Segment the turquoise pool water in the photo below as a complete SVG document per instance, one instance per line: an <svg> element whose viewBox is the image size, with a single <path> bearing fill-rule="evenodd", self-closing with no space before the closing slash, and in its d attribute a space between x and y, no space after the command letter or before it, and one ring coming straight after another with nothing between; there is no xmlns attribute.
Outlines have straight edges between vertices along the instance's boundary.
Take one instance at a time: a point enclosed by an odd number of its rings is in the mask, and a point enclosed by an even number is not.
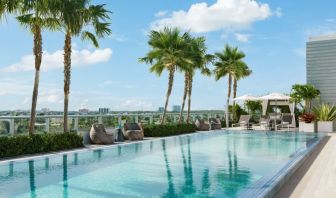
<svg viewBox="0 0 336 198"><path fill-rule="evenodd" d="M133 144L117 145L104 149L83 151L47 156L25 160L0 163L0 197L78 197L82 198L89 197L236 197L250 186L261 179L273 174L279 170L299 152L304 151L321 138L317 134L301 133L269 132L239 132L215 131L141 142Z"/></svg>

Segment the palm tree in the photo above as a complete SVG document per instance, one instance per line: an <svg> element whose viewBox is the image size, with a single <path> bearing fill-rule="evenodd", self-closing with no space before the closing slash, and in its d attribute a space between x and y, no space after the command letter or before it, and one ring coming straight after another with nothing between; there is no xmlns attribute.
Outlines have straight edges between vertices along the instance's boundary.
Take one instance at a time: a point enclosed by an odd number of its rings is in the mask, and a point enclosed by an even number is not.
<svg viewBox="0 0 336 198"><path fill-rule="evenodd" d="M300 85L301 84L296 84L292 86L292 90L290 96L293 101L298 104L303 108L304 108L305 113L310 113L311 109L311 104L312 100L320 96L320 91L310 84ZM305 104L303 106L302 104L303 100Z"/></svg>
<svg viewBox="0 0 336 198"><path fill-rule="evenodd" d="M188 101L187 120L186 118L187 123L189 123L190 117L191 97L192 91L192 84L194 75L196 70L199 69L201 70L202 74L209 76L211 73L209 69L206 66L213 60L214 56L209 54L206 54L207 48L205 44L205 37L201 37L193 38L190 37L187 42L188 42L189 47L190 48L186 50L189 52L190 59L192 60L192 63L186 66L185 71L184 70L185 76L185 83L184 92L182 100L181 110L179 118L179 122L182 122L182 118L185 104L186 97L188 96Z"/></svg>
<svg viewBox="0 0 336 198"><path fill-rule="evenodd" d="M238 67L243 64L243 63L242 59L246 56L243 52L239 51L237 47L234 48L227 45L226 45L223 51L215 53L215 57L216 56L218 60L214 63L215 67L214 71L215 77L217 81L221 79L223 77L228 76L228 88L226 104L226 127L229 127L229 104L231 95L232 81L232 80L235 76L237 71L237 67Z"/></svg>
<svg viewBox="0 0 336 198"><path fill-rule="evenodd" d="M151 49L146 55L145 57L139 59L138 61L152 64L150 71L155 73L160 76L164 70L168 70L168 86L163 114L161 124L165 123L165 118L167 111L169 100L173 86L174 79L174 75L177 68L181 69L185 67L192 62L187 55L187 50L188 46L186 41L190 35L187 33L181 34L178 28L169 28L165 27L163 30L157 31L154 30L150 32L148 44L150 45Z"/></svg>
<svg viewBox="0 0 336 198"><path fill-rule="evenodd" d="M250 70L248 66L247 66L245 62L241 61L240 64L237 65L235 75L233 77L233 98L235 98L237 97L238 81L242 79L251 75L252 74L252 70ZM236 119L235 102L234 100L233 103L233 118Z"/></svg>
<svg viewBox="0 0 336 198"><path fill-rule="evenodd" d="M29 134L32 135L35 129L35 123L36 109L38 94L40 70L42 59L42 30L44 29L55 30L58 26L58 20L50 16L50 11L51 1L46 0L46 1L31 0L31 1L14 1L13 2L9 1L12 4L8 7L14 10L13 4L15 4L19 10L19 13L22 13L22 15L17 17L17 19L21 25L29 30L33 34L34 40L34 46L33 50L35 58L35 72L34 85L32 97L32 101L30 121L29 128Z"/></svg>
<svg viewBox="0 0 336 198"><path fill-rule="evenodd" d="M81 36L81 40L90 40L95 47L99 47L97 37L102 38L106 36L111 34L110 23L106 22L110 19L109 15L111 12L105 9L105 5L89 5L90 0L80 0L76 1L70 0L57 0L54 9L56 15L59 19L61 24L61 30L65 33L64 52L64 132L68 132L68 116L69 96L70 92L71 70L72 39L74 37ZM87 30L91 28L94 34Z"/></svg>

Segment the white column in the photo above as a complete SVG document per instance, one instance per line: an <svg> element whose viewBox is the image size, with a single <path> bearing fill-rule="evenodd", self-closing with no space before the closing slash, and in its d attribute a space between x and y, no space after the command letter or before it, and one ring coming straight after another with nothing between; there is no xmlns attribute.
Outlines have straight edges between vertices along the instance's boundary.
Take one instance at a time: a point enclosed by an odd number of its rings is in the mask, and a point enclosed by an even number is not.
<svg viewBox="0 0 336 198"><path fill-rule="evenodd" d="M78 132L79 126L78 122L79 124L79 118L77 117L75 118L74 119L74 130Z"/></svg>
<svg viewBox="0 0 336 198"><path fill-rule="evenodd" d="M262 115L266 115L269 102L267 101L269 100L263 100L262 103Z"/></svg>
<svg viewBox="0 0 336 198"><path fill-rule="evenodd" d="M98 116L98 124L103 124L102 120L102 116Z"/></svg>
<svg viewBox="0 0 336 198"><path fill-rule="evenodd" d="M50 130L50 118L45 118L45 131L48 133Z"/></svg>
<svg viewBox="0 0 336 198"><path fill-rule="evenodd" d="M10 124L10 131L9 131L11 135L14 135L15 133L15 122L14 118L13 118L9 120Z"/></svg>

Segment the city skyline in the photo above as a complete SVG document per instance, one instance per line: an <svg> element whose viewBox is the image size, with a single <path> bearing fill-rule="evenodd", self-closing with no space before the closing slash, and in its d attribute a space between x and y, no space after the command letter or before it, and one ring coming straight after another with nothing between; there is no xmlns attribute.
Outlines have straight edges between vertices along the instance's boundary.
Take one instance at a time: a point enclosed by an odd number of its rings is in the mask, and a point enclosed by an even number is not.
<svg viewBox="0 0 336 198"><path fill-rule="evenodd" d="M332 1L318 2L312 0L289 2L268 1L228 0L194 1L182 2L175 0L167 2L160 0L154 4L150 1L117 1L97 0L93 3L106 3L108 8L112 11L112 25L113 35L100 41L101 47L97 49L78 39L74 39L73 60L73 74L70 99L70 110L77 110L81 108L96 109L100 107L107 107L113 110L154 110L163 105L167 83L166 73L161 78L149 72L149 66L138 62L138 58L143 57L148 50L148 31L152 29L158 29L164 26L177 26L198 36L206 36L209 53L222 50L227 43L238 47L246 53L246 62L253 71L251 76L239 82L238 95L249 93L257 96L273 92L289 93L292 84L306 82L305 44L309 36L330 34L336 31L336 21L333 9L336 3ZM0 36L2 58L0 62L0 110L14 110L18 109L29 110L33 85L33 76L32 35L18 24L12 16L8 16L1 24ZM43 35L44 51L38 105L38 109L47 108L60 111L63 107L63 75L62 50L64 34L44 31ZM227 83L225 79L215 83L214 77L208 78L197 74L195 80L192 105L192 109L224 109L226 96ZM177 74L169 106L180 105L183 92L183 74ZM245 16L235 20L238 11L244 11ZM197 12L203 20L193 21ZM286 80L279 78L284 76ZM210 20L214 18L219 20Z"/></svg>

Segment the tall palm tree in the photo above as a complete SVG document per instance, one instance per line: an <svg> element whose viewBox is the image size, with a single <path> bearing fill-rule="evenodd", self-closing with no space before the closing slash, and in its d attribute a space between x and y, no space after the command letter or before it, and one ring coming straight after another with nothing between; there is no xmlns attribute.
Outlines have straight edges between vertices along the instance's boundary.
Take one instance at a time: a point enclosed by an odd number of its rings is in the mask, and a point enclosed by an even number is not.
<svg viewBox="0 0 336 198"><path fill-rule="evenodd" d="M105 5L90 5L90 0L59 0L55 2L54 10L57 18L59 18L61 25L61 30L65 33L64 50L64 132L68 132L68 116L69 96L70 92L71 72L72 37L82 36L81 37L82 40L90 40L95 47L99 47L97 38L102 38L106 36L111 34L110 23L106 21L110 20L109 14L112 13L106 9L105 10ZM93 33L87 30L92 28Z"/></svg>
<svg viewBox="0 0 336 198"><path fill-rule="evenodd" d="M169 28L165 27L163 30L157 31L151 31L149 37L148 43L151 48L151 50L147 53L145 57L139 59L138 61L152 64L150 71L155 73L160 76L164 70L168 70L168 86L165 103L164 110L161 122L162 125L165 121L169 99L173 87L174 77L177 68L183 68L187 65L191 63L191 61L187 55L187 50L188 46L186 41L190 35L187 33L181 34L178 28Z"/></svg>
<svg viewBox="0 0 336 198"><path fill-rule="evenodd" d="M215 53L216 58L217 56L217 61L214 63L215 67L214 71L215 77L217 81L221 79L223 77L228 76L228 88L226 104L226 127L229 127L229 104L231 95L232 81L232 80L236 74L237 70L237 66L238 67L243 64L243 63L242 59L246 56L243 52L239 51L237 47L233 48L228 45L226 45L223 51Z"/></svg>
<svg viewBox="0 0 336 198"><path fill-rule="evenodd" d="M252 70L250 70L246 63L242 61L237 65L235 75L233 77L233 98L235 98L237 97L238 81L251 75L252 74ZM234 100L233 103L233 118L236 119L235 102Z"/></svg>
<svg viewBox="0 0 336 198"><path fill-rule="evenodd" d="M186 120L189 124L190 116L191 99L193 78L196 70L201 70L201 73L208 76L212 73L210 71L207 67L207 63L208 64L213 61L214 56L209 54L206 54L207 48L205 42L205 37L201 37L193 38L190 37L187 42L188 42L189 47L188 48L189 56L192 61L192 63L186 66L185 71L184 70L185 76L185 83L184 92L182 100L181 110L179 118L179 122L182 122L182 118L185 104L186 97L188 96L188 103L187 118Z"/></svg>
<svg viewBox="0 0 336 198"><path fill-rule="evenodd" d="M22 15L17 17L17 19L21 25L29 30L33 34L34 40L34 44L33 51L35 58L35 72L34 85L32 97L31 114L30 119L29 130L29 134L32 135L35 129L36 111L39 84L40 70L42 59L42 30L44 29L55 30L58 26L59 22L54 18L50 15L51 0L40 1L36 0L26 1L13 0L8 7L9 8L14 10L14 5L16 5L19 13L22 13Z"/></svg>

